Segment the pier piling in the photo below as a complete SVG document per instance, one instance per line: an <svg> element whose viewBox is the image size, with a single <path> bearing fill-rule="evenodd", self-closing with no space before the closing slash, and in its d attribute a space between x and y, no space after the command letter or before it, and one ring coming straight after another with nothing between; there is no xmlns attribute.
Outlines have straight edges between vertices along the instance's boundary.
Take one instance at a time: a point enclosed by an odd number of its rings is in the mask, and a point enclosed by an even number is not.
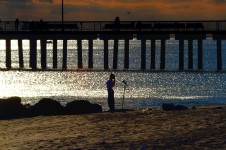
<svg viewBox="0 0 226 150"><path fill-rule="evenodd" d="M160 68L161 70L165 70L165 44L166 40L162 39L164 40L161 40L161 52L160 56L161 54L160 59Z"/></svg>
<svg viewBox="0 0 226 150"><path fill-rule="evenodd" d="M142 39L141 42L141 70L145 70L146 68L146 39Z"/></svg>
<svg viewBox="0 0 226 150"><path fill-rule="evenodd" d="M220 71L222 70L222 41L219 39L217 39L217 70Z"/></svg>
<svg viewBox="0 0 226 150"><path fill-rule="evenodd" d="M89 48L88 59L88 68L91 69L93 68L93 40L91 39L88 40L89 45L88 50Z"/></svg>
<svg viewBox="0 0 226 150"><path fill-rule="evenodd" d="M108 40L104 39L104 70L105 70L109 69L109 65L108 62L109 64L108 57L108 52L109 54L108 45Z"/></svg>
<svg viewBox="0 0 226 150"><path fill-rule="evenodd" d="M192 39L188 39L188 68L189 70L193 70L193 40Z"/></svg>
<svg viewBox="0 0 226 150"><path fill-rule="evenodd" d="M115 39L114 41L114 45L113 58L113 68L114 70L118 69L118 39Z"/></svg>
<svg viewBox="0 0 226 150"><path fill-rule="evenodd" d="M57 60L58 56L57 58L58 53L57 48L57 39L53 39L53 69L57 69L58 65L57 64Z"/></svg>
<svg viewBox="0 0 226 150"><path fill-rule="evenodd" d="M202 70L203 68L203 39L200 39L199 37L198 42L198 70Z"/></svg>
<svg viewBox="0 0 226 150"><path fill-rule="evenodd" d="M67 41L65 38L63 41L63 64L62 69L65 69L63 70L67 69Z"/></svg>
<svg viewBox="0 0 226 150"><path fill-rule="evenodd" d="M22 39L18 39L18 48L19 62L19 68L22 68L20 69L24 68L24 64L23 51L23 46Z"/></svg>
<svg viewBox="0 0 226 150"><path fill-rule="evenodd" d="M180 39L182 40L179 40L179 70L182 71L184 70L184 40Z"/></svg>
<svg viewBox="0 0 226 150"><path fill-rule="evenodd" d="M11 69L11 40L10 39L6 39L6 67L7 69Z"/></svg>
<svg viewBox="0 0 226 150"><path fill-rule="evenodd" d="M155 61L156 55L155 57L156 53L156 45L155 41L157 40L153 39L151 41L151 70L155 70L156 63L155 65L156 59ZM164 51L165 51L165 50L164 49Z"/></svg>
<svg viewBox="0 0 226 150"><path fill-rule="evenodd" d="M30 41L30 67L32 70L36 70L37 68L37 40L35 38L31 38Z"/></svg>
<svg viewBox="0 0 226 150"><path fill-rule="evenodd" d="M46 52L47 54L46 43L46 39L41 39L41 67L42 69L46 69L47 68L47 64L46 59L47 59Z"/></svg>
<svg viewBox="0 0 226 150"><path fill-rule="evenodd" d="M82 69L83 68L82 55L82 40L81 39L77 39L77 45L78 59L78 69Z"/></svg>
<svg viewBox="0 0 226 150"><path fill-rule="evenodd" d="M129 39L125 39L125 45L124 49L125 47L124 61L124 69L129 69Z"/></svg>

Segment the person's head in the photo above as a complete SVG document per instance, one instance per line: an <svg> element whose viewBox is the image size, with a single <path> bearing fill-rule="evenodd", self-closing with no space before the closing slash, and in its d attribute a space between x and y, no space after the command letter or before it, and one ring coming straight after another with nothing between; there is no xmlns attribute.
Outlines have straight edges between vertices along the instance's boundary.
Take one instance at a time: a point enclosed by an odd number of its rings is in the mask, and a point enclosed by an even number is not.
<svg viewBox="0 0 226 150"><path fill-rule="evenodd" d="M115 76L112 72L110 75L110 79L115 79Z"/></svg>

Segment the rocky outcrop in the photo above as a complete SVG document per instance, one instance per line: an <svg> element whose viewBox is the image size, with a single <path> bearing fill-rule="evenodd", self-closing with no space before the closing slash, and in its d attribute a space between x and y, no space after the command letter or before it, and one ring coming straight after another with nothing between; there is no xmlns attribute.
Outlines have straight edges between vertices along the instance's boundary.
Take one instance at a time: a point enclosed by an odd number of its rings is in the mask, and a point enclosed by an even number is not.
<svg viewBox="0 0 226 150"><path fill-rule="evenodd" d="M12 98L5 99L1 99L0 102L0 119L10 119L26 117L33 117L42 115L46 116L53 115L76 114L82 114L93 113L102 112L102 108L101 106L97 104L93 104L88 101L84 100L79 100L70 102L65 106L67 107L63 107L59 102L49 98L44 98L39 101L39 102L32 106L28 104L26 105L21 104L21 98L17 97L10 97Z"/></svg>
<svg viewBox="0 0 226 150"><path fill-rule="evenodd" d="M189 109L185 106L181 105L175 105L171 103L163 103L162 105L162 109L166 111L179 110L186 110Z"/></svg>
<svg viewBox="0 0 226 150"><path fill-rule="evenodd" d="M21 98L17 97L10 97L12 98L5 99L1 99L0 102L0 119L7 119L18 118L23 117L27 115L27 110L25 106L21 104Z"/></svg>
<svg viewBox="0 0 226 150"><path fill-rule="evenodd" d="M96 104L92 104L88 101L82 100L75 100L77 101L73 101L66 104L65 111L66 114L80 114L93 113L102 112L102 107L100 105Z"/></svg>
<svg viewBox="0 0 226 150"><path fill-rule="evenodd" d="M45 98L41 99L38 103L37 102L34 106L30 107L30 112L32 116L47 115L58 115L63 114L63 106L58 102L49 98Z"/></svg>

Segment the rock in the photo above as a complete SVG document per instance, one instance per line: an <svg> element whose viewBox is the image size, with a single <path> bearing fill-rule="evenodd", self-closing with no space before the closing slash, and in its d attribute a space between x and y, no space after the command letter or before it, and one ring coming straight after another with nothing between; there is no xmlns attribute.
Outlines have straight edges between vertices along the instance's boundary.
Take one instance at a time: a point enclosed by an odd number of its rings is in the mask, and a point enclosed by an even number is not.
<svg viewBox="0 0 226 150"><path fill-rule="evenodd" d="M166 111L177 110L187 110L188 108L188 107L181 105L177 105L175 106L174 104L170 103L163 103L162 105L162 109Z"/></svg>
<svg viewBox="0 0 226 150"><path fill-rule="evenodd" d="M96 104L92 104L88 101L84 100L75 100L77 101L73 101L66 104L65 111L66 114L84 114L91 113L102 112L102 107L100 105Z"/></svg>
<svg viewBox="0 0 226 150"><path fill-rule="evenodd" d="M31 110L31 112L33 116L46 115L61 115L63 112L63 106L58 102L49 98L44 98L40 100L40 101L30 108Z"/></svg>
<svg viewBox="0 0 226 150"><path fill-rule="evenodd" d="M194 106L190 109L194 110L198 109Z"/></svg>
<svg viewBox="0 0 226 150"><path fill-rule="evenodd" d="M25 106L21 104L21 98L19 97L10 97L12 98L4 99L0 100L0 119L8 119L19 118L25 116L26 116L27 110Z"/></svg>
<svg viewBox="0 0 226 150"><path fill-rule="evenodd" d="M162 105L162 109L166 111L175 110L176 108L176 106L174 104L170 103L163 103Z"/></svg>
<svg viewBox="0 0 226 150"><path fill-rule="evenodd" d="M188 108L188 107L181 105L177 105L176 108L176 110L187 110Z"/></svg>
<svg viewBox="0 0 226 150"><path fill-rule="evenodd" d="M217 108L213 108L216 109L225 109L222 107L215 107Z"/></svg>

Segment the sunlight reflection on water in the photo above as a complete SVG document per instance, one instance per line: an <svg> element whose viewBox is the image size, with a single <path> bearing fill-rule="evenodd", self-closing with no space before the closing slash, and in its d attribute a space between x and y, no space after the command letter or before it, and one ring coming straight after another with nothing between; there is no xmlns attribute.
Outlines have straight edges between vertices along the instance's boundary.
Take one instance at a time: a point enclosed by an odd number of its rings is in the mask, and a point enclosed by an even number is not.
<svg viewBox="0 0 226 150"><path fill-rule="evenodd" d="M115 89L116 105L120 109L122 101L124 84L120 81L125 80L129 83L126 92L126 107L131 108L139 108L160 106L164 102L174 102L191 105L226 104L226 75L223 73L193 73L189 72L185 73L168 72L162 73L123 72L116 72L118 82ZM65 72L57 71L35 72L29 71L5 71L0 73L0 98L15 96L19 96L23 98L23 103L29 103L33 104L44 97L49 97L57 100L64 104L75 99L86 99L102 105L106 111L107 105L106 101L107 95L105 84L110 72L79 72L69 71ZM216 70L216 43L212 40L208 39L204 41L204 70ZM178 41L172 40L167 40L166 53L166 69L173 70L178 70ZM140 42L135 40L130 40L130 69L135 70L140 68ZM99 40L94 40L94 69L103 69L103 41ZM68 41L69 50L68 63L68 69L77 69L77 52L76 41ZM12 67L18 68L18 52L17 41L12 41ZM119 69L123 69L124 57L124 42L119 40ZM25 68L29 68L29 45L28 41L24 40L24 54ZM83 64L86 69L88 65L87 53L88 55L87 41L83 41ZM47 44L48 48L47 55L48 68L52 68L52 44ZM159 69L160 63L160 41L156 41L156 68ZM58 66L62 67L62 41L58 41ZM112 67L113 53L113 41L109 41L109 66ZM194 41L194 69L197 69L197 41ZM147 69L150 68L150 46L150 41L147 41ZM0 52L1 58L5 58L5 54L4 41L0 41ZM40 44L38 44L38 66L40 69ZM0 68L5 68L5 59L0 59ZM185 56L185 68L188 68L187 56ZM185 42L185 54L187 54L187 42ZM223 62L223 69L226 69L226 63ZM223 58L226 58L226 54L223 54ZM226 47L224 40L223 47Z"/></svg>

